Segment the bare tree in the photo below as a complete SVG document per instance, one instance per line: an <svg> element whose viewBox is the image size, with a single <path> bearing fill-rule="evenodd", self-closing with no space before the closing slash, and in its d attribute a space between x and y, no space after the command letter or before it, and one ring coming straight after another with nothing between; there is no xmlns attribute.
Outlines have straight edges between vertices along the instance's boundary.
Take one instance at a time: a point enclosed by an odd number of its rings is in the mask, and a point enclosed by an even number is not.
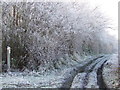
<svg viewBox="0 0 120 90"><path fill-rule="evenodd" d="M64 58L67 54L70 57L77 53L79 55L87 55L105 53L109 53L113 50L108 48L109 44L110 43L103 43L100 36L108 26L109 24L107 19L101 14L97 8L93 9L87 7L89 6L85 3L74 3L76 2L66 3L50 2L26 3L20 2L22 3L4 3L3 6L3 53L6 53L6 46L9 45L12 49L12 51L13 67L22 69L26 67L30 69L36 69L36 70L40 69L44 67L47 69L54 68L56 68L56 63L60 62L60 58ZM3 60L6 60L5 55L5 54L2 55L4 56ZM103 47L106 46L108 47Z"/></svg>

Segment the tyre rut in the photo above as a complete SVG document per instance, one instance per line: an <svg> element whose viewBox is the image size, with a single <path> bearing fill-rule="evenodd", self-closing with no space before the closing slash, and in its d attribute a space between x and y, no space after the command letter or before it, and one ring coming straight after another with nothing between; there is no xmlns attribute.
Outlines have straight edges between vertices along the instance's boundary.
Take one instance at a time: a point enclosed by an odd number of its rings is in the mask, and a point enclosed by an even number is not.
<svg viewBox="0 0 120 90"><path fill-rule="evenodd" d="M69 88L70 89L73 81L75 77L78 73L81 73L85 71L85 67L89 66L91 64L95 61L99 59L100 58L105 57L102 55L92 58L90 58L84 62L79 65L75 67L71 70L65 73L68 73L64 75L67 75L65 76L65 80L60 88Z"/></svg>
<svg viewBox="0 0 120 90"><path fill-rule="evenodd" d="M73 82L72 81L73 85L71 84L71 88L76 88L74 85L75 83L79 83L77 86L77 88L81 88L84 90L87 88L107 88L102 77L102 68L104 64L108 59L109 55L99 58L92 63L84 69L84 72L80 73L82 72L78 73L79 74L75 76L73 81ZM76 79L78 81L74 82ZM94 82L95 85L93 85ZM103 83L100 83L101 82Z"/></svg>

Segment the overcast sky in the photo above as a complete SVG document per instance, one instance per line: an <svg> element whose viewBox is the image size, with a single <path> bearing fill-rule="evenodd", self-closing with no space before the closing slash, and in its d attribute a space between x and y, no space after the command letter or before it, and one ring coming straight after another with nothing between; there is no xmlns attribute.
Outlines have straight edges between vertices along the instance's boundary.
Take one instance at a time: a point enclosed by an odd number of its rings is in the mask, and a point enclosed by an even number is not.
<svg viewBox="0 0 120 90"><path fill-rule="evenodd" d="M91 5L91 6L96 7L94 6L99 6L100 10L102 11L104 15L111 19L112 22L114 27L115 27L116 31L111 31L113 30L109 31L109 34L115 36L115 38L119 39L118 38L118 1L120 0L88 0Z"/></svg>
<svg viewBox="0 0 120 90"><path fill-rule="evenodd" d="M113 19L114 22L117 23L118 17L118 1L120 0L89 0L89 1L92 7L93 6L98 5L103 13L112 19Z"/></svg>

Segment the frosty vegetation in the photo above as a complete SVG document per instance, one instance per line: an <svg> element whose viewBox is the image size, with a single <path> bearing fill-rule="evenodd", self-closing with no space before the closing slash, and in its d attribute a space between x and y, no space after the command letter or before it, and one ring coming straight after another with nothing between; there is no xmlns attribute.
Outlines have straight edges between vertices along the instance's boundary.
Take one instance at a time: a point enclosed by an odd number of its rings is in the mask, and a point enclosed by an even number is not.
<svg viewBox="0 0 120 90"><path fill-rule="evenodd" d="M5 68L6 60L6 47L10 45L12 53L11 51L12 68L15 69L23 70L27 68L27 69L32 70L49 70L56 69L60 68L58 64L67 64L67 59L70 63L71 62L68 58L68 57L73 60L76 60L76 55L83 56L99 54L106 53L111 53L115 52L115 49L113 41L109 36L104 37L102 36L107 35L105 31L106 29L110 27L109 20L102 15L97 8L94 9L89 7L88 4L84 3L77 3L73 2L69 3L55 2L35 2L37 3L30 2L26 3L22 2L17 3L13 2L14 3L10 2L8 3L3 3L2 17L3 21L2 23L3 33L3 65Z"/></svg>

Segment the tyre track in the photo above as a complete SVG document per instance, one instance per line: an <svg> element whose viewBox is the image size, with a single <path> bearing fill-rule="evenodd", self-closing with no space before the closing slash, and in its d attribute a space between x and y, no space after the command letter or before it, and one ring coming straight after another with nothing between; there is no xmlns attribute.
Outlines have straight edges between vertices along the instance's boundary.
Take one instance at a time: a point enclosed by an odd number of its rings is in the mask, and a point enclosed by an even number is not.
<svg viewBox="0 0 120 90"><path fill-rule="evenodd" d="M71 88L82 88L84 90L87 88L103 88L101 89L106 88L107 88L105 85L104 81L103 83L102 74L102 67L104 64L108 59L109 55L107 55L101 58L99 58L95 61L85 68L83 73L79 73L75 76L71 86ZM75 86L76 83L80 83L76 85Z"/></svg>
<svg viewBox="0 0 120 90"><path fill-rule="evenodd" d="M99 56L90 58L86 60L82 63L80 65L76 66L72 69L69 71L65 73L65 77L64 75L62 76L66 78L63 80L65 80L60 88L66 88L70 89L72 85L72 83L75 77L78 73L81 73L85 71L85 68L91 64L98 59L103 57L103 55L101 55Z"/></svg>

